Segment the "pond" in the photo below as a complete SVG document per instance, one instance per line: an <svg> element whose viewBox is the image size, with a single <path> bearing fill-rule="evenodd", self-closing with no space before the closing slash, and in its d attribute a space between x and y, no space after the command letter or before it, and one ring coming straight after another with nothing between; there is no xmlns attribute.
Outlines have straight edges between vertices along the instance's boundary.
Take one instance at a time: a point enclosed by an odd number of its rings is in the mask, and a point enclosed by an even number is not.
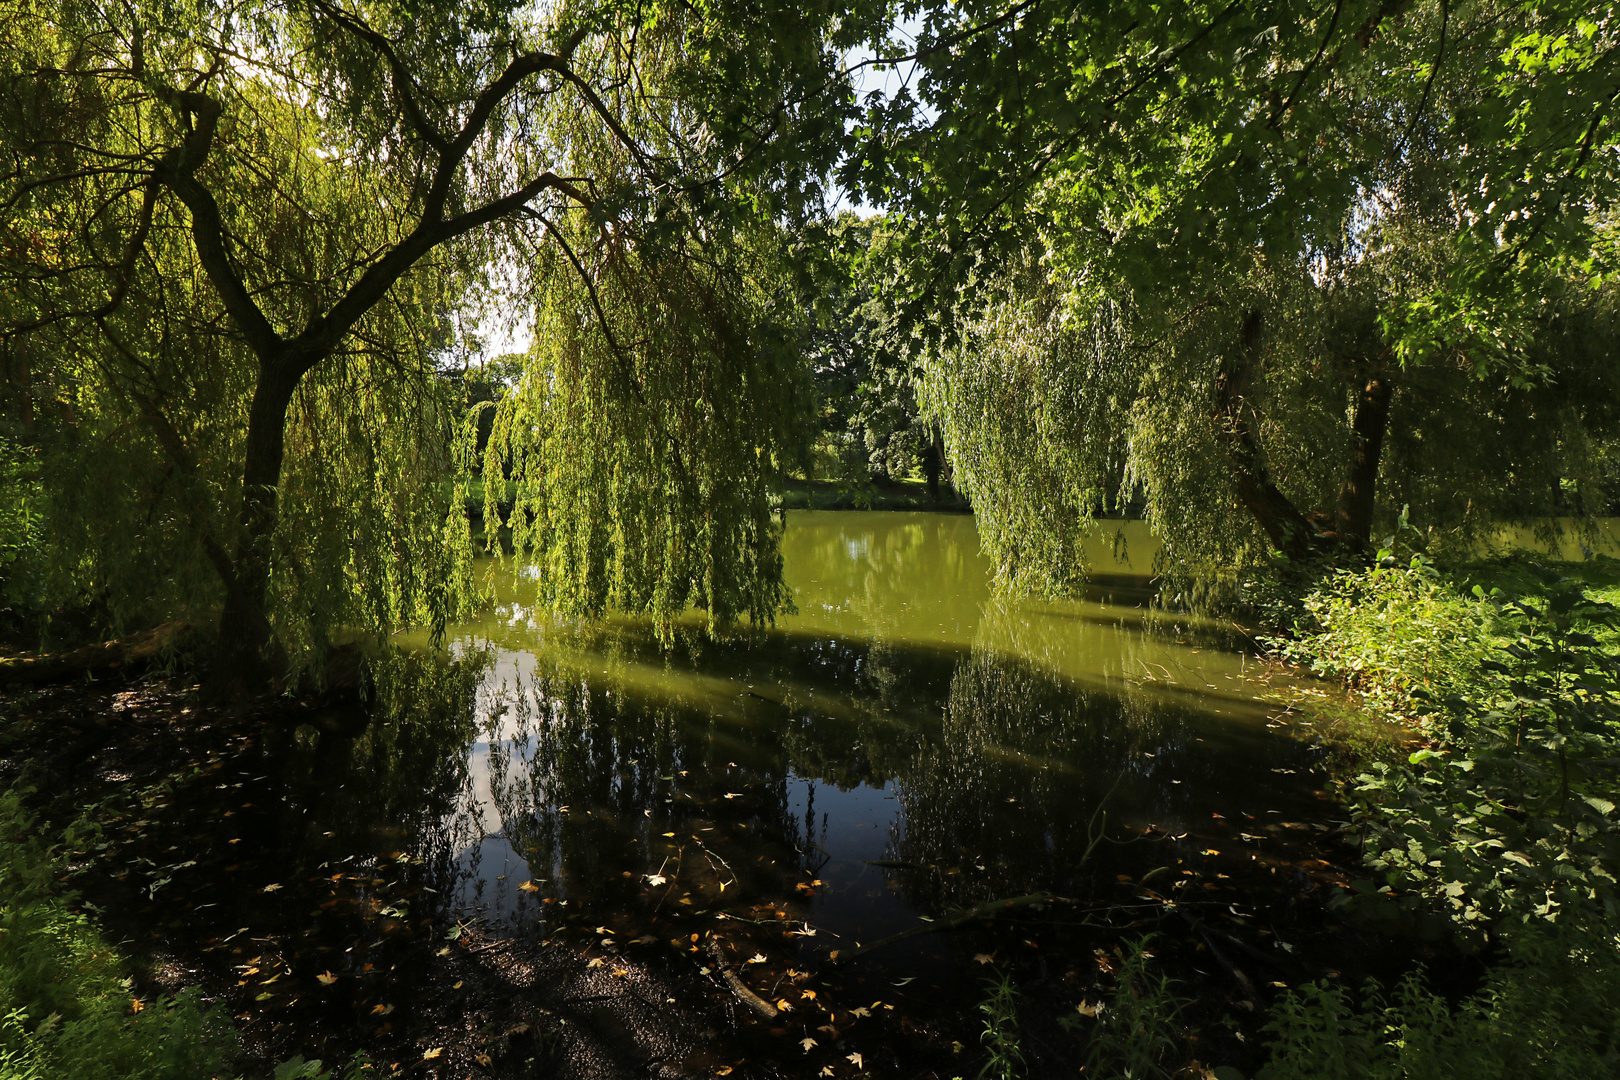
<svg viewBox="0 0 1620 1080"><path fill-rule="evenodd" d="M1132 568L1151 547L1140 533L1098 538L1094 595L1060 603L996 598L970 516L908 513L790 513L783 557L798 609L770 628L719 642L685 631L667 648L634 620L585 623L541 616L520 580L481 621L451 629L452 670L401 652L363 731L332 722L187 736L180 775L114 816L129 917L209 965L229 965L240 1019L279 1046L382 1046L438 1076L433 1043L447 1028L496 1024L502 1047L543 1013L596 1029L600 1069L571 1049L573 1075L641 1075L659 1060L680 1075L719 1075L767 1061L766 1075L851 1075L885 1061L899 1075L956 1075L973 1065L987 980L1009 978L1029 994L1021 1030L1046 1038L1048 1067L1066 1068L1060 1024L1107 987L1124 938L1167 928L1160 951L1184 953L1181 974L1216 985L1214 1013L1308 974L1364 972L1364 947L1325 917L1321 889L1346 880L1325 849L1338 811L1321 786L1325 688L1256 659L1257 648L1229 625L1155 609L1146 579ZM534 1052L515 1051L510 1065L480 1043L462 1057L504 1075L528 1075Z"/></svg>

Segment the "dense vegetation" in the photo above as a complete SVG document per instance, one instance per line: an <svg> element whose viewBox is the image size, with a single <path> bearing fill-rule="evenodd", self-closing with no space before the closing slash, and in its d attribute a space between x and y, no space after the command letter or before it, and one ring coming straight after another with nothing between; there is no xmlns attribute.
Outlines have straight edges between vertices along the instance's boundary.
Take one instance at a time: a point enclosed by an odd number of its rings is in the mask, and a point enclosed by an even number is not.
<svg viewBox="0 0 1620 1080"><path fill-rule="evenodd" d="M303 692L338 674L337 643L425 627L435 642L524 567L544 608L584 618L622 611L652 620L664 645L694 607L711 635L788 611L776 510L819 481L844 504L872 505L875 486L920 481L932 506L964 495L1004 589L1071 593L1087 580L1084 544L1101 517L1142 516L1163 542L1158 571L1274 617L1277 654L1348 683L1362 708L1413 726L1424 747L1345 783L1366 850L1355 915L1446 934L1494 958L1484 985L1451 1002L1412 979L1386 992L1306 987L1277 1009L1270 1076L1592 1076L1615 1071L1620 982L1615 946L1620 647L1611 594L1542 566L1471 562L1504 524L1591 540L1596 518L1620 510L1620 8L1587 0L1200 0L739 3L334 0L0 0L0 634L22 651L54 650L178 623L203 629L185 640L217 700ZM3 797L0 1073L186 1076L218 1064L190 997L125 1017L116 960L50 881L48 853L10 794ZM1164 1069L1174 1042L1154 1024L1140 949L1091 1065ZM533 338L521 353L470 361L478 334L502 322ZM995 1060L1015 1069L1010 996L986 1005ZM864 68L907 73L894 93L857 93ZM864 219L837 206L850 195L882 210Z"/></svg>

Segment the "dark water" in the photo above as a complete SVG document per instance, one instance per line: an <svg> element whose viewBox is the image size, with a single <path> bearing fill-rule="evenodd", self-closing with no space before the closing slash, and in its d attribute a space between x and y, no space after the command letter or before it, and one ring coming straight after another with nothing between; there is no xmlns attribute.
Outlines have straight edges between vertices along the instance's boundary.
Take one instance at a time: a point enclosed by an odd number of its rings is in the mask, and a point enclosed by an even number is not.
<svg viewBox="0 0 1620 1080"><path fill-rule="evenodd" d="M433 975L422 959L460 936L564 943L614 971L620 962L708 971L716 952L763 995L780 1002L814 972L819 995L800 996L788 1042L819 1030L806 1013L897 1007L904 1015L972 1016L987 973L1020 963L1056 980L1074 974L1141 914L1167 911L1154 889L1238 920L1275 884L1304 881L1272 841L1290 830L1325 829L1310 706L1322 689L1263 668L1230 630L1195 618L1151 613L1143 584L1122 578L1092 601L1016 602L993 598L970 517L922 514L804 513L789 517L784 558L799 610L771 630L719 643L685 632L666 650L635 622L567 623L541 617L520 588L506 589L488 618L451 634L462 668L449 674L422 654L398 656L371 725L356 737L305 727L292 736L193 748L188 781L147 795L118 828L148 838L126 876L142 890L144 920L162 920L236 965L243 1004L302 1030L384 1031L407 1016ZM951 933L915 936L847 963L855 949L990 902L1041 893L1062 899ZM1102 540L1098 569L1128 574Z"/></svg>
<svg viewBox="0 0 1620 1080"><path fill-rule="evenodd" d="M1304 775L1313 750L1271 719L1310 688L1258 684L1259 669L1220 628L1112 602L1015 603L992 599L971 518L939 514L796 514L788 529L784 555L800 612L754 640L719 644L693 639L665 653L636 625L576 626L539 620L519 596L508 597L484 624L464 628L459 647L490 649L494 664L477 693L477 730L453 810L416 837L419 856L449 874L441 886L457 910L505 933L546 934L580 914L621 936L641 936L654 920L782 912L809 933L795 938L800 966L986 901L1041 892L1084 898L1122 874L1138 876L1166 857L1161 843L1120 847L1119 840L1197 833L1214 815L1297 816L1318 803ZM940 936L898 945L883 960L947 979L963 960L953 943Z"/></svg>

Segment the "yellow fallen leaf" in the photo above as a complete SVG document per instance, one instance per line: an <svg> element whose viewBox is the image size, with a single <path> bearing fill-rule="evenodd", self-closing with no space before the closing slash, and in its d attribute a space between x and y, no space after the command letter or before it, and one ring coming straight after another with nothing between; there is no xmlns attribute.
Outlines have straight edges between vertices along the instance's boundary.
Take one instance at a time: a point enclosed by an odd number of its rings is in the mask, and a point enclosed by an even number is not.
<svg viewBox="0 0 1620 1080"><path fill-rule="evenodd" d="M992 963L994 959L991 954L976 953L973 958L978 964L984 965Z"/></svg>
<svg viewBox="0 0 1620 1080"><path fill-rule="evenodd" d="M715 1070L715 1074L720 1077L729 1076L733 1071L733 1067L729 1065L719 1067Z"/></svg>
<svg viewBox="0 0 1620 1080"><path fill-rule="evenodd" d="M615 966L612 971L613 976L621 978L627 978L630 974L629 970Z"/></svg>
<svg viewBox="0 0 1620 1080"><path fill-rule="evenodd" d="M390 1004L377 1004L371 1011L371 1015L387 1015L394 1011L394 1006Z"/></svg>
<svg viewBox="0 0 1620 1080"><path fill-rule="evenodd" d="M863 1059L861 1053L852 1053L845 1058L857 1067L857 1069L863 1068Z"/></svg>
<svg viewBox="0 0 1620 1080"><path fill-rule="evenodd" d="M813 990L806 989L802 992L801 997L806 1000L814 1001L818 994Z"/></svg>
<svg viewBox="0 0 1620 1080"><path fill-rule="evenodd" d="M1083 1000L1077 1007L1077 1011L1082 1015L1092 1018L1099 1016L1103 1009L1101 1003L1093 1004Z"/></svg>
<svg viewBox="0 0 1620 1080"><path fill-rule="evenodd" d="M520 891L531 892L539 892L539 886L531 879L520 884L518 887Z"/></svg>
<svg viewBox="0 0 1620 1080"><path fill-rule="evenodd" d="M597 968L605 966L605 961L601 958L597 957L588 962L587 967L591 969Z"/></svg>
<svg viewBox="0 0 1620 1080"><path fill-rule="evenodd" d="M767 958L761 953L757 953L746 961L746 963L751 964L761 964L767 962Z"/></svg>
<svg viewBox="0 0 1620 1080"><path fill-rule="evenodd" d="M276 891L284 887L280 884L274 883L266 886L262 889L262 892L269 893Z"/></svg>
<svg viewBox="0 0 1620 1080"><path fill-rule="evenodd" d="M423 1060L430 1060L435 1059L441 1056L443 1052L443 1047L436 1047L424 1051L423 1056Z"/></svg>
<svg viewBox="0 0 1620 1080"><path fill-rule="evenodd" d="M458 981L453 985L453 989L457 990L461 989L464 984L463 981Z"/></svg>
<svg viewBox="0 0 1620 1080"><path fill-rule="evenodd" d="M475 1056L476 1063L486 1068L490 1067L493 1063L493 1059L486 1053L480 1053Z"/></svg>
<svg viewBox="0 0 1620 1080"><path fill-rule="evenodd" d="M799 1041L805 1053L807 1053L818 1044L814 1039L807 1036Z"/></svg>
<svg viewBox="0 0 1620 1080"><path fill-rule="evenodd" d="M793 1011L793 1005L784 998L778 1000L775 1004L780 1011L789 1012Z"/></svg>
<svg viewBox="0 0 1620 1080"><path fill-rule="evenodd" d="M317 975L317 980L323 985L329 986L338 981L337 976L333 975L329 970Z"/></svg>
<svg viewBox="0 0 1620 1080"><path fill-rule="evenodd" d="M871 1014L869 1009L864 1007L858 1007L850 1010L853 1016L862 1018L869 1017Z"/></svg>

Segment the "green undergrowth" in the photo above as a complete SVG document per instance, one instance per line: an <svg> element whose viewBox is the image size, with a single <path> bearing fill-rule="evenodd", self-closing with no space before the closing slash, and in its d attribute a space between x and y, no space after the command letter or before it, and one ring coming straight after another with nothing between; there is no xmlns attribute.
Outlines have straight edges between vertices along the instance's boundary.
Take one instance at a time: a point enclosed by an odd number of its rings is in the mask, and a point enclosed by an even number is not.
<svg viewBox="0 0 1620 1080"><path fill-rule="evenodd" d="M1357 915L1399 929L1447 932L1464 948L1491 949L1494 960L1482 987L1454 1005L1427 989L1421 971L1390 991L1314 985L1284 995L1272 1018L1273 1060L1260 1074L1263 1080L1510 1077L1573 1078L1620 1075L1620 817L1615 804L1620 778L1620 567L1612 560L1552 565L1521 556L1444 572L1419 552L1397 559L1385 551L1377 568L1333 573L1305 601L1296 634L1275 644L1281 656L1347 682L1368 709L1416 727L1426 743L1404 759L1374 761L1340 785L1362 835L1368 876L1339 902Z"/></svg>
<svg viewBox="0 0 1620 1080"><path fill-rule="evenodd" d="M133 981L120 955L77 904L75 896L58 888L54 879L61 851L45 842L16 792L0 792L0 1080L193 1080L216 1076L233 1047L227 1026L202 1005L195 990L164 998L142 1000L132 992ZM63 838L70 847L79 839L71 829Z"/></svg>

